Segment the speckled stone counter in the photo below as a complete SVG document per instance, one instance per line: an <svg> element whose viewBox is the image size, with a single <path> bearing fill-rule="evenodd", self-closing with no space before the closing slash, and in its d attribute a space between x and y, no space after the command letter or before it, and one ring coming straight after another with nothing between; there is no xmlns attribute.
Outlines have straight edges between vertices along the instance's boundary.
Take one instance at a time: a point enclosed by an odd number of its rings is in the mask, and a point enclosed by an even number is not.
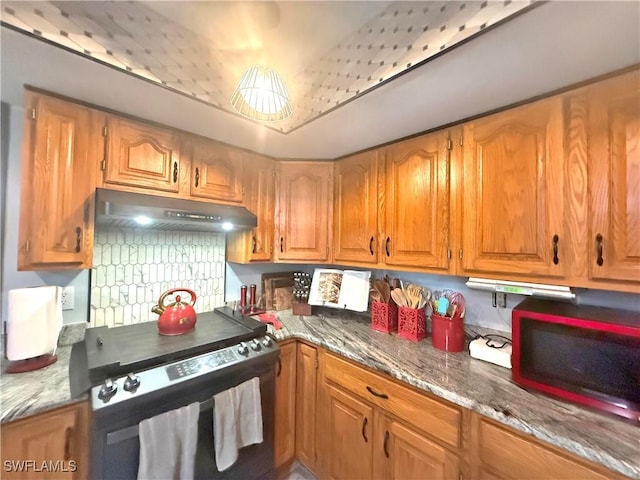
<svg viewBox="0 0 640 480"><path fill-rule="evenodd" d="M328 312L326 308L322 316L294 317L290 311L275 312L283 325L281 330L268 329L277 339L298 338L322 347L383 373L547 442L633 478L640 479L640 428L620 420L593 412L574 405L522 389L511 381L510 370L471 358L467 353L448 353L432 348L430 337L416 343L388 334L373 331L364 317Z"/></svg>
<svg viewBox="0 0 640 480"><path fill-rule="evenodd" d="M45 368L31 372L16 374L1 374L0 379L0 423L4 423L85 399L89 397L72 398L69 386L69 360L71 352L71 344L84 339L85 324L64 325L59 340L57 354L58 358L57 362Z"/></svg>

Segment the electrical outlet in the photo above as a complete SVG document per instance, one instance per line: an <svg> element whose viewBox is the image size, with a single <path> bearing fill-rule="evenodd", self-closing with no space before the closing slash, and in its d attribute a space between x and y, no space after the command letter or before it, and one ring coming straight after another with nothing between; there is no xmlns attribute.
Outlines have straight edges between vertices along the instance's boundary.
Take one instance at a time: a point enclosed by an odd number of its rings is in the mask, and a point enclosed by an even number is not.
<svg viewBox="0 0 640 480"><path fill-rule="evenodd" d="M496 292L496 299L497 307L500 308L506 308L507 304L507 294L503 292Z"/></svg>
<svg viewBox="0 0 640 480"><path fill-rule="evenodd" d="M63 287L61 297L62 309L63 311L68 310L73 310L75 307L75 287L71 286Z"/></svg>

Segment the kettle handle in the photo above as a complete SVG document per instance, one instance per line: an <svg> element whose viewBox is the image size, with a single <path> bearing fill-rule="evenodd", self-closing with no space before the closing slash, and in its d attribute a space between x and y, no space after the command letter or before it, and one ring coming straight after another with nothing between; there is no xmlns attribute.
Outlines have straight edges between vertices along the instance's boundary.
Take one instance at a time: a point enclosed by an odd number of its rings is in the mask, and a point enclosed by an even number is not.
<svg viewBox="0 0 640 480"><path fill-rule="evenodd" d="M195 292L192 290L184 288L176 288L167 291L162 294L158 301L158 305L162 307L163 308L167 308L164 304L164 300L167 296L172 294L176 292L186 292L190 294L192 300L191 305L191 306L195 305L196 300L197 298Z"/></svg>

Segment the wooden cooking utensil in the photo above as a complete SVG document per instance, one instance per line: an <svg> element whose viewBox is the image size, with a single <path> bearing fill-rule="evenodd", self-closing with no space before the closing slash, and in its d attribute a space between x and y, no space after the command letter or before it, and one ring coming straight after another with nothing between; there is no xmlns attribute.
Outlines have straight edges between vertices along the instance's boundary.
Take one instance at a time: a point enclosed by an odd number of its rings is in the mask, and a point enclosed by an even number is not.
<svg viewBox="0 0 640 480"><path fill-rule="evenodd" d="M407 298L401 289L395 288L397 289L391 290L391 297L399 307L409 307L408 300Z"/></svg>

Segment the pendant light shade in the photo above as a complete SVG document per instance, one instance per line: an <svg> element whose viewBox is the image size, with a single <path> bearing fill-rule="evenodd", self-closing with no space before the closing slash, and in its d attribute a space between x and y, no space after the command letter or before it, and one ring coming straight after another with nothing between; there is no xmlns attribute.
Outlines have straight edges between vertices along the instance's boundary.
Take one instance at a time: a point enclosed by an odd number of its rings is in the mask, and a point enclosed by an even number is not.
<svg viewBox="0 0 640 480"><path fill-rule="evenodd" d="M231 97L231 105L241 114L255 120L268 122L282 120L290 116L293 111L284 82L275 70L266 66L254 65L245 72Z"/></svg>

